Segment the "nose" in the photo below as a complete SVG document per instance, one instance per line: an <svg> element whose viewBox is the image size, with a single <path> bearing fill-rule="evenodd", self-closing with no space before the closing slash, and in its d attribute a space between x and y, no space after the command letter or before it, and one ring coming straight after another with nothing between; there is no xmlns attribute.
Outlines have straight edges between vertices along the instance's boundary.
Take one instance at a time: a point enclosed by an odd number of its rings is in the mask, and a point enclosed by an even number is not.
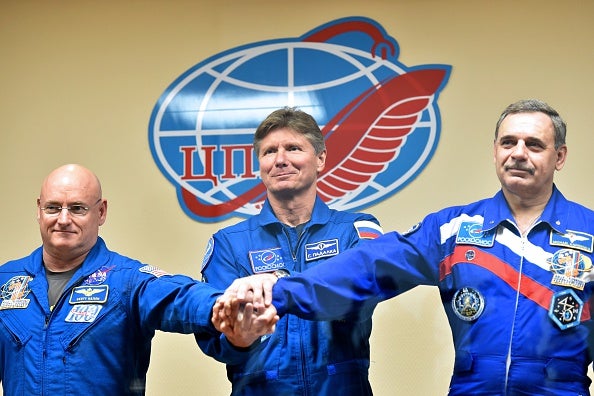
<svg viewBox="0 0 594 396"><path fill-rule="evenodd" d="M525 158L527 153L527 148L525 143L523 140L519 140L516 145L512 153L512 157L515 158Z"/></svg>
<svg viewBox="0 0 594 396"><path fill-rule="evenodd" d="M58 215L58 222L61 223L66 223L70 222L71 218L70 216L71 216L69 211L67 207L63 207Z"/></svg>
<svg viewBox="0 0 594 396"><path fill-rule="evenodd" d="M286 152L283 150L281 149L277 151L275 157L275 165L278 166L282 166L286 164Z"/></svg>

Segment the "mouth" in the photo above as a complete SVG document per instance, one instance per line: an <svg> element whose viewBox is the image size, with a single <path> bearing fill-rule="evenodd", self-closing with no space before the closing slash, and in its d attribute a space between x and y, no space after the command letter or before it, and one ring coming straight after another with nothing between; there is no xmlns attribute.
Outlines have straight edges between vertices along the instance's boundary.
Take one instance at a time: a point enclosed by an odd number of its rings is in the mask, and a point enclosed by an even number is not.
<svg viewBox="0 0 594 396"><path fill-rule="evenodd" d="M291 176L295 174L291 172L286 172L284 173L279 173L272 176L275 178L286 178Z"/></svg>
<svg viewBox="0 0 594 396"><path fill-rule="evenodd" d="M517 173L527 173L530 175L534 175L535 171L533 168L530 168L516 165L513 165L509 166L505 166L504 168L506 172Z"/></svg>
<svg viewBox="0 0 594 396"><path fill-rule="evenodd" d="M75 234L75 232L73 231L57 229L52 230L52 233L57 234Z"/></svg>

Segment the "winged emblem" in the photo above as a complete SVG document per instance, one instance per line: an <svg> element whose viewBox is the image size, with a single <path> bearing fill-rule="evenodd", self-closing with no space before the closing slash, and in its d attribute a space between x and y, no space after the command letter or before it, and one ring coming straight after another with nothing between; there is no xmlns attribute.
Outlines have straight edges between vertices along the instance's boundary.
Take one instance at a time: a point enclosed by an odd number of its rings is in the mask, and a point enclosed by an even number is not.
<svg viewBox="0 0 594 396"><path fill-rule="evenodd" d="M75 290L77 294L78 293L85 295L83 296L89 297L94 295L98 293L100 293L104 291L104 289L96 288L89 288L91 287L83 289L81 288Z"/></svg>
<svg viewBox="0 0 594 396"><path fill-rule="evenodd" d="M341 197L368 182L398 156L399 150L406 140L406 136L412 132L422 113L432 102L434 95L446 77L447 71L443 69L418 69L389 79L368 89L342 110L322 129L330 155L327 159L325 171L320 175L318 183L318 193L325 202ZM181 189L182 198L189 209L198 216L207 217L216 217L233 211L249 203L256 204L264 201L266 192L264 184L260 183L250 190L241 195L220 204L202 204L189 190Z"/></svg>
<svg viewBox="0 0 594 396"><path fill-rule="evenodd" d="M575 233L570 232L565 234L562 236L566 238L572 243L577 242L586 241L590 239L588 237L575 234Z"/></svg>
<svg viewBox="0 0 594 396"><path fill-rule="evenodd" d="M426 69L411 72L394 77L373 87L362 94L340 112L323 129L329 153L325 170L319 177L318 192L324 201L331 201L359 188L385 169L389 163L397 157L401 146L405 143L407 135L413 131L423 112L432 102L433 93L437 90L445 76L446 71Z"/></svg>

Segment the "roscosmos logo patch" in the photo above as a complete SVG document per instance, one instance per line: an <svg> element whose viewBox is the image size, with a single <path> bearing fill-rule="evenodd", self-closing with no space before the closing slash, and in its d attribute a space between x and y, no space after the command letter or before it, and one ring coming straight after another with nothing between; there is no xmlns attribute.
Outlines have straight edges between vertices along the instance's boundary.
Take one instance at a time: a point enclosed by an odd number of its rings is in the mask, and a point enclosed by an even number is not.
<svg viewBox="0 0 594 396"><path fill-rule="evenodd" d="M451 66L436 64L408 67L398 62L399 45L376 21L360 17L350 17L327 23L297 38L277 39L249 44L217 54L199 63L178 77L161 96L152 113L149 128L149 139L152 155L161 172L176 187L179 202L186 214L197 221L214 222L233 216L247 217L258 213L265 198L265 189L259 178L258 163L252 148L253 135L257 126L270 112L284 106L295 106L309 113L318 121L326 140L328 154L324 171L319 175L318 194L331 207L342 210L360 210L389 197L409 183L423 170L431 158L439 141L440 117L437 100L449 77Z"/></svg>

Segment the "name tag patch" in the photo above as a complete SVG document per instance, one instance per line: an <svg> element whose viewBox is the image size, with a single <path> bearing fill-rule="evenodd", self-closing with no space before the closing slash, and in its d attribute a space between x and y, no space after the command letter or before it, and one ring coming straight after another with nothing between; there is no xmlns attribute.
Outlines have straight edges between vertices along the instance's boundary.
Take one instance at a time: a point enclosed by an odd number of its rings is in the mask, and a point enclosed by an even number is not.
<svg viewBox="0 0 594 396"><path fill-rule="evenodd" d="M108 285L101 285L99 286L80 286L76 287L72 290L71 295L69 301L70 304L81 304L100 303L104 303L107 301L108 293Z"/></svg>
<svg viewBox="0 0 594 396"><path fill-rule="evenodd" d="M306 261L310 261L326 257L336 256L339 252L338 239L332 239L328 240L311 243L305 245L305 255Z"/></svg>
<svg viewBox="0 0 594 396"><path fill-rule="evenodd" d="M567 230L567 233L563 234L553 231L551 231L550 238L550 244L553 246L559 246L582 250L587 252L592 253L594 249L594 239L593 235L587 233L575 231Z"/></svg>
<svg viewBox="0 0 594 396"><path fill-rule="evenodd" d="M467 244L480 246L489 247L493 246L495 238L495 234L496 228L488 231L483 231L483 227L481 223L473 222L462 222L458 231L456 238L456 244Z"/></svg>
<svg viewBox="0 0 594 396"><path fill-rule="evenodd" d="M68 315L65 319L66 322L77 323L91 323L95 321L101 310L103 308L102 305L92 304L86 304L84 305L76 305L72 307Z"/></svg>

